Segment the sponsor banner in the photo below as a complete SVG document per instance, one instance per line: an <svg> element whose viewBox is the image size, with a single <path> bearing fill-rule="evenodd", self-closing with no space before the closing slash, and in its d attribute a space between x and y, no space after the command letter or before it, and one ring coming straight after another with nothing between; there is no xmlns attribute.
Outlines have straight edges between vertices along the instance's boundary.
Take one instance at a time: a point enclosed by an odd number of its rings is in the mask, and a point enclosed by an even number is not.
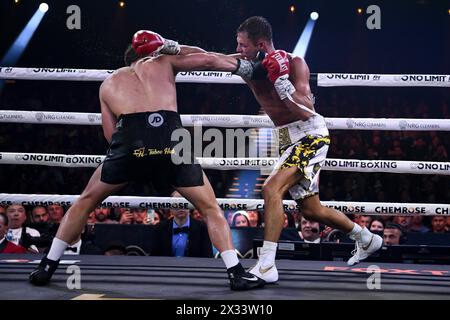
<svg viewBox="0 0 450 320"><path fill-rule="evenodd" d="M322 204L328 207L334 208L348 214L363 213L366 215L449 215L450 208L450 204L428 204L406 203L387 203L351 202L323 201ZM112 196L105 199L100 205L104 207L119 207L165 209L191 209L194 207L190 203L183 198L167 197L148 197ZM24 205L37 205L37 203L58 203L62 205L71 205L80 196L72 195L51 195L29 194L12 194L0 193L0 205L10 205L14 203L18 203ZM264 200L260 199L242 199L220 198L217 201L222 210L264 210ZM293 200L285 200L283 203L284 209L290 211L299 210L299 206Z"/></svg>
<svg viewBox="0 0 450 320"><path fill-rule="evenodd" d="M278 158L198 158L199 164L205 169L228 170L244 169L249 170L270 169L274 167L278 160Z"/></svg>
<svg viewBox="0 0 450 320"><path fill-rule="evenodd" d="M317 77L317 84L322 87L339 86L371 86L394 87L450 87L450 75L406 75L408 74L400 75L390 75L368 74L357 74L335 73L319 73Z"/></svg>
<svg viewBox="0 0 450 320"><path fill-rule="evenodd" d="M50 112L46 111L42 112L24 111L14 111L6 110L4 111L0 111L0 122L23 123L46 124L60 124L83 125L101 125L101 113L85 113L63 112Z"/></svg>
<svg viewBox="0 0 450 320"><path fill-rule="evenodd" d="M398 173L428 174L450 175L450 162L429 162L407 161L379 160L368 160L346 159L326 159L322 170L335 171L341 171L364 172L370 173L373 172Z"/></svg>
<svg viewBox="0 0 450 320"><path fill-rule="evenodd" d="M0 111L0 122L20 123L25 123L27 118L25 112L17 111Z"/></svg>
<svg viewBox="0 0 450 320"><path fill-rule="evenodd" d="M355 213L363 213L366 215L450 215L450 204L429 204L407 203L384 203L362 202L346 202L326 201L322 201L322 204L328 207L333 208L342 212L350 214Z"/></svg>
<svg viewBox="0 0 450 320"><path fill-rule="evenodd" d="M54 80L77 81L104 81L108 76L114 72L114 70L77 69L69 68L34 68L0 67L0 79L36 80Z"/></svg>
<svg viewBox="0 0 450 320"><path fill-rule="evenodd" d="M103 81L116 70L77 69L69 68L28 68L6 67L0 67L0 79L34 80L55 80L78 81ZM231 84L245 84L241 77L231 74L231 72L203 71L193 71L191 72L182 72L177 75L176 82L185 83L208 83Z"/></svg>
<svg viewBox="0 0 450 320"><path fill-rule="evenodd" d="M404 131L450 131L450 121L443 119L388 119L366 118L325 118L328 129L349 130L381 130Z"/></svg>
<svg viewBox="0 0 450 320"><path fill-rule="evenodd" d="M258 128L272 128L275 126L268 116L253 116L231 115L181 115L181 118L183 126L191 126L198 125L216 127L235 127Z"/></svg>
<svg viewBox="0 0 450 320"><path fill-rule="evenodd" d="M328 171L340 171L363 172L370 173L374 172L397 173L430 174L450 175L450 162L428 162L406 161L380 160L335 159L326 159L322 169ZM44 165L64 167L97 167L103 160L106 156L94 155L75 155L53 154L21 153L13 153L5 152L0 154L0 164L11 164ZM204 169L227 170L234 170L238 169L247 170L273 169L278 161L278 158L208 158L197 158L198 162Z"/></svg>
<svg viewBox="0 0 450 320"><path fill-rule="evenodd" d="M177 74L176 78L176 82L181 83L209 83L230 84L245 84L241 77L234 75L230 72L206 71L192 71L190 72L181 72Z"/></svg>
<svg viewBox="0 0 450 320"><path fill-rule="evenodd" d="M325 118L328 129L345 130L383 130L406 131L450 131L450 121L443 119L385 119L363 118ZM57 124L92 125L101 125L101 113L95 113L48 112L50 111L40 112L5 110L0 112L0 122L28 123ZM257 128L274 128L274 125L268 116L230 115L181 115L181 118L183 126L190 127L196 125L201 125L206 127Z"/></svg>
<svg viewBox="0 0 450 320"><path fill-rule="evenodd" d="M415 86L428 87L450 87L450 75L427 75L409 74L397 75L375 74L357 74L335 73L318 73L317 78L318 86L395 86L402 87ZM0 79L46 80L90 81L102 81L115 71L113 70L80 69L66 68L28 68L6 67L0 67ZM205 71L193 71L191 72L182 72L177 75L176 81L182 83L208 83L231 84L245 84L241 77L234 75L229 72Z"/></svg>
<svg viewBox="0 0 450 320"><path fill-rule="evenodd" d="M68 167L97 167L103 160L106 156L90 155L73 155L51 154L22 153L9 153L5 152L0 159L0 164L10 164L43 165L47 166Z"/></svg>

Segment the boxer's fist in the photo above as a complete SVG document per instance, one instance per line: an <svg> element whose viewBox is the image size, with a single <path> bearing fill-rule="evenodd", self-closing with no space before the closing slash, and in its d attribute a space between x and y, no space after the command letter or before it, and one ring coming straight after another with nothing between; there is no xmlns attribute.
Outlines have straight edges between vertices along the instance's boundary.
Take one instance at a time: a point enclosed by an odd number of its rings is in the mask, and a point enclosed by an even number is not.
<svg viewBox="0 0 450 320"><path fill-rule="evenodd" d="M145 30L140 30L133 35L132 40L132 46L138 55L149 55L157 53L164 47L164 41L163 37L156 33L151 31Z"/></svg>
<svg viewBox="0 0 450 320"><path fill-rule="evenodd" d="M296 90L292 83L289 80L289 73L290 69L288 56L286 52L281 50L276 50L265 57L262 63L266 69L268 73L268 77L270 81L274 84L274 87L281 100L283 100L290 97Z"/></svg>
<svg viewBox="0 0 450 320"><path fill-rule="evenodd" d="M262 64L267 71L269 80L273 83L280 77L287 78L289 77L289 61L288 56L286 52L282 50L276 50L269 54L263 59Z"/></svg>

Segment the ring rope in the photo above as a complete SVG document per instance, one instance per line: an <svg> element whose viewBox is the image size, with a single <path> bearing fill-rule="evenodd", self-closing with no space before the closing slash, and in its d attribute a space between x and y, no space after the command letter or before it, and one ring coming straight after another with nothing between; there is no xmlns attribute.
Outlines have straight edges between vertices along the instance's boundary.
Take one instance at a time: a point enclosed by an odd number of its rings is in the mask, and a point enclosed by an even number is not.
<svg viewBox="0 0 450 320"><path fill-rule="evenodd" d="M311 79L316 82L319 87L344 86L371 86L394 87L450 87L450 75L416 74L360 74L338 73L311 73ZM102 81L115 71L113 70L87 69L61 68L36 68L0 67L0 79L33 80L53 80L76 81ZM239 77L229 72L207 71L194 71L190 72L180 72L176 78L176 82L181 83L205 83L228 84L244 84L245 82Z"/></svg>
<svg viewBox="0 0 450 320"><path fill-rule="evenodd" d="M402 131L450 131L450 121L447 119L420 119L400 118L396 119L378 118L325 118L328 130L379 130ZM26 111L0 110L0 123L21 123L44 124L92 125L101 125L101 113L54 112L44 111ZM190 127L194 126L217 127L233 128L237 127L248 128L274 128L274 125L268 116L213 114L211 115L181 115L181 119L183 126Z"/></svg>
<svg viewBox="0 0 450 320"><path fill-rule="evenodd" d="M375 172L446 175L450 175L450 162L403 161L395 160L369 160L347 159L339 159L327 158L322 169L328 171L343 171L373 173ZM104 161L105 156L97 155L77 155L57 154L35 153L22 153L0 152L0 164L31 165L37 165L63 167L96 167ZM196 158L203 169L230 170L249 170L272 169L278 161L278 158L205 158Z"/></svg>
<svg viewBox="0 0 450 320"><path fill-rule="evenodd" d="M320 201L323 205L333 208L347 214L380 215L421 215L425 216L438 215L449 215L450 211L450 204L393 203L357 202L327 201ZM110 196L103 201L101 206L108 207L122 207L137 208L160 209L193 209L194 207L185 198L167 197L146 197L124 196ZM0 204L7 205L15 204L14 203L31 206L56 204L64 206L71 206L79 196L77 195L55 195L33 194L16 194L0 193ZM217 201L222 210L264 210L264 199L259 199L217 198ZM300 208L294 200L283 200L284 210L290 211L299 210Z"/></svg>

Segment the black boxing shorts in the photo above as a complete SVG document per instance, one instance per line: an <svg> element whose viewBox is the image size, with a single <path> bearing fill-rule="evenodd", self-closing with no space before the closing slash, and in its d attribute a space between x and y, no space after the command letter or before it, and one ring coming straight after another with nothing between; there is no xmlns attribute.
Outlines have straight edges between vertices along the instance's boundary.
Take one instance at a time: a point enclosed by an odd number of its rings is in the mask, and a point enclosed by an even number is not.
<svg viewBox="0 0 450 320"><path fill-rule="evenodd" d="M172 132L177 129L184 130L181 123L181 118L177 112L161 110L154 112L145 112L121 115L116 125L117 131L113 134L109 149L105 158L101 174L101 181L110 184L118 184L133 181L151 181L157 189L168 186L175 187L190 187L203 185L203 172L201 166L193 161L186 163L176 164L171 160L175 145L180 142L171 140Z"/></svg>

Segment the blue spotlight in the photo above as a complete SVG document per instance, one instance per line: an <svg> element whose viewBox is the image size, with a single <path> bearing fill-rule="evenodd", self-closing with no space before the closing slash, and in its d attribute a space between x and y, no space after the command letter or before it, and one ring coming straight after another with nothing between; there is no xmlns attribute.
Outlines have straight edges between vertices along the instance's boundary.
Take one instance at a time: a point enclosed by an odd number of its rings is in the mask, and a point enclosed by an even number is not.
<svg viewBox="0 0 450 320"><path fill-rule="evenodd" d="M13 44L7 52L1 61L0 66L14 66L17 62L25 49L37 28L48 9L48 5L43 2L17 38Z"/></svg>
<svg viewBox="0 0 450 320"><path fill-rule="evenodd" d="M312 34L316 21L320 15L316 12L312 12L308 21L295 47L293 51L293 54L299 56L303 58L305 57Z"/></svg>

